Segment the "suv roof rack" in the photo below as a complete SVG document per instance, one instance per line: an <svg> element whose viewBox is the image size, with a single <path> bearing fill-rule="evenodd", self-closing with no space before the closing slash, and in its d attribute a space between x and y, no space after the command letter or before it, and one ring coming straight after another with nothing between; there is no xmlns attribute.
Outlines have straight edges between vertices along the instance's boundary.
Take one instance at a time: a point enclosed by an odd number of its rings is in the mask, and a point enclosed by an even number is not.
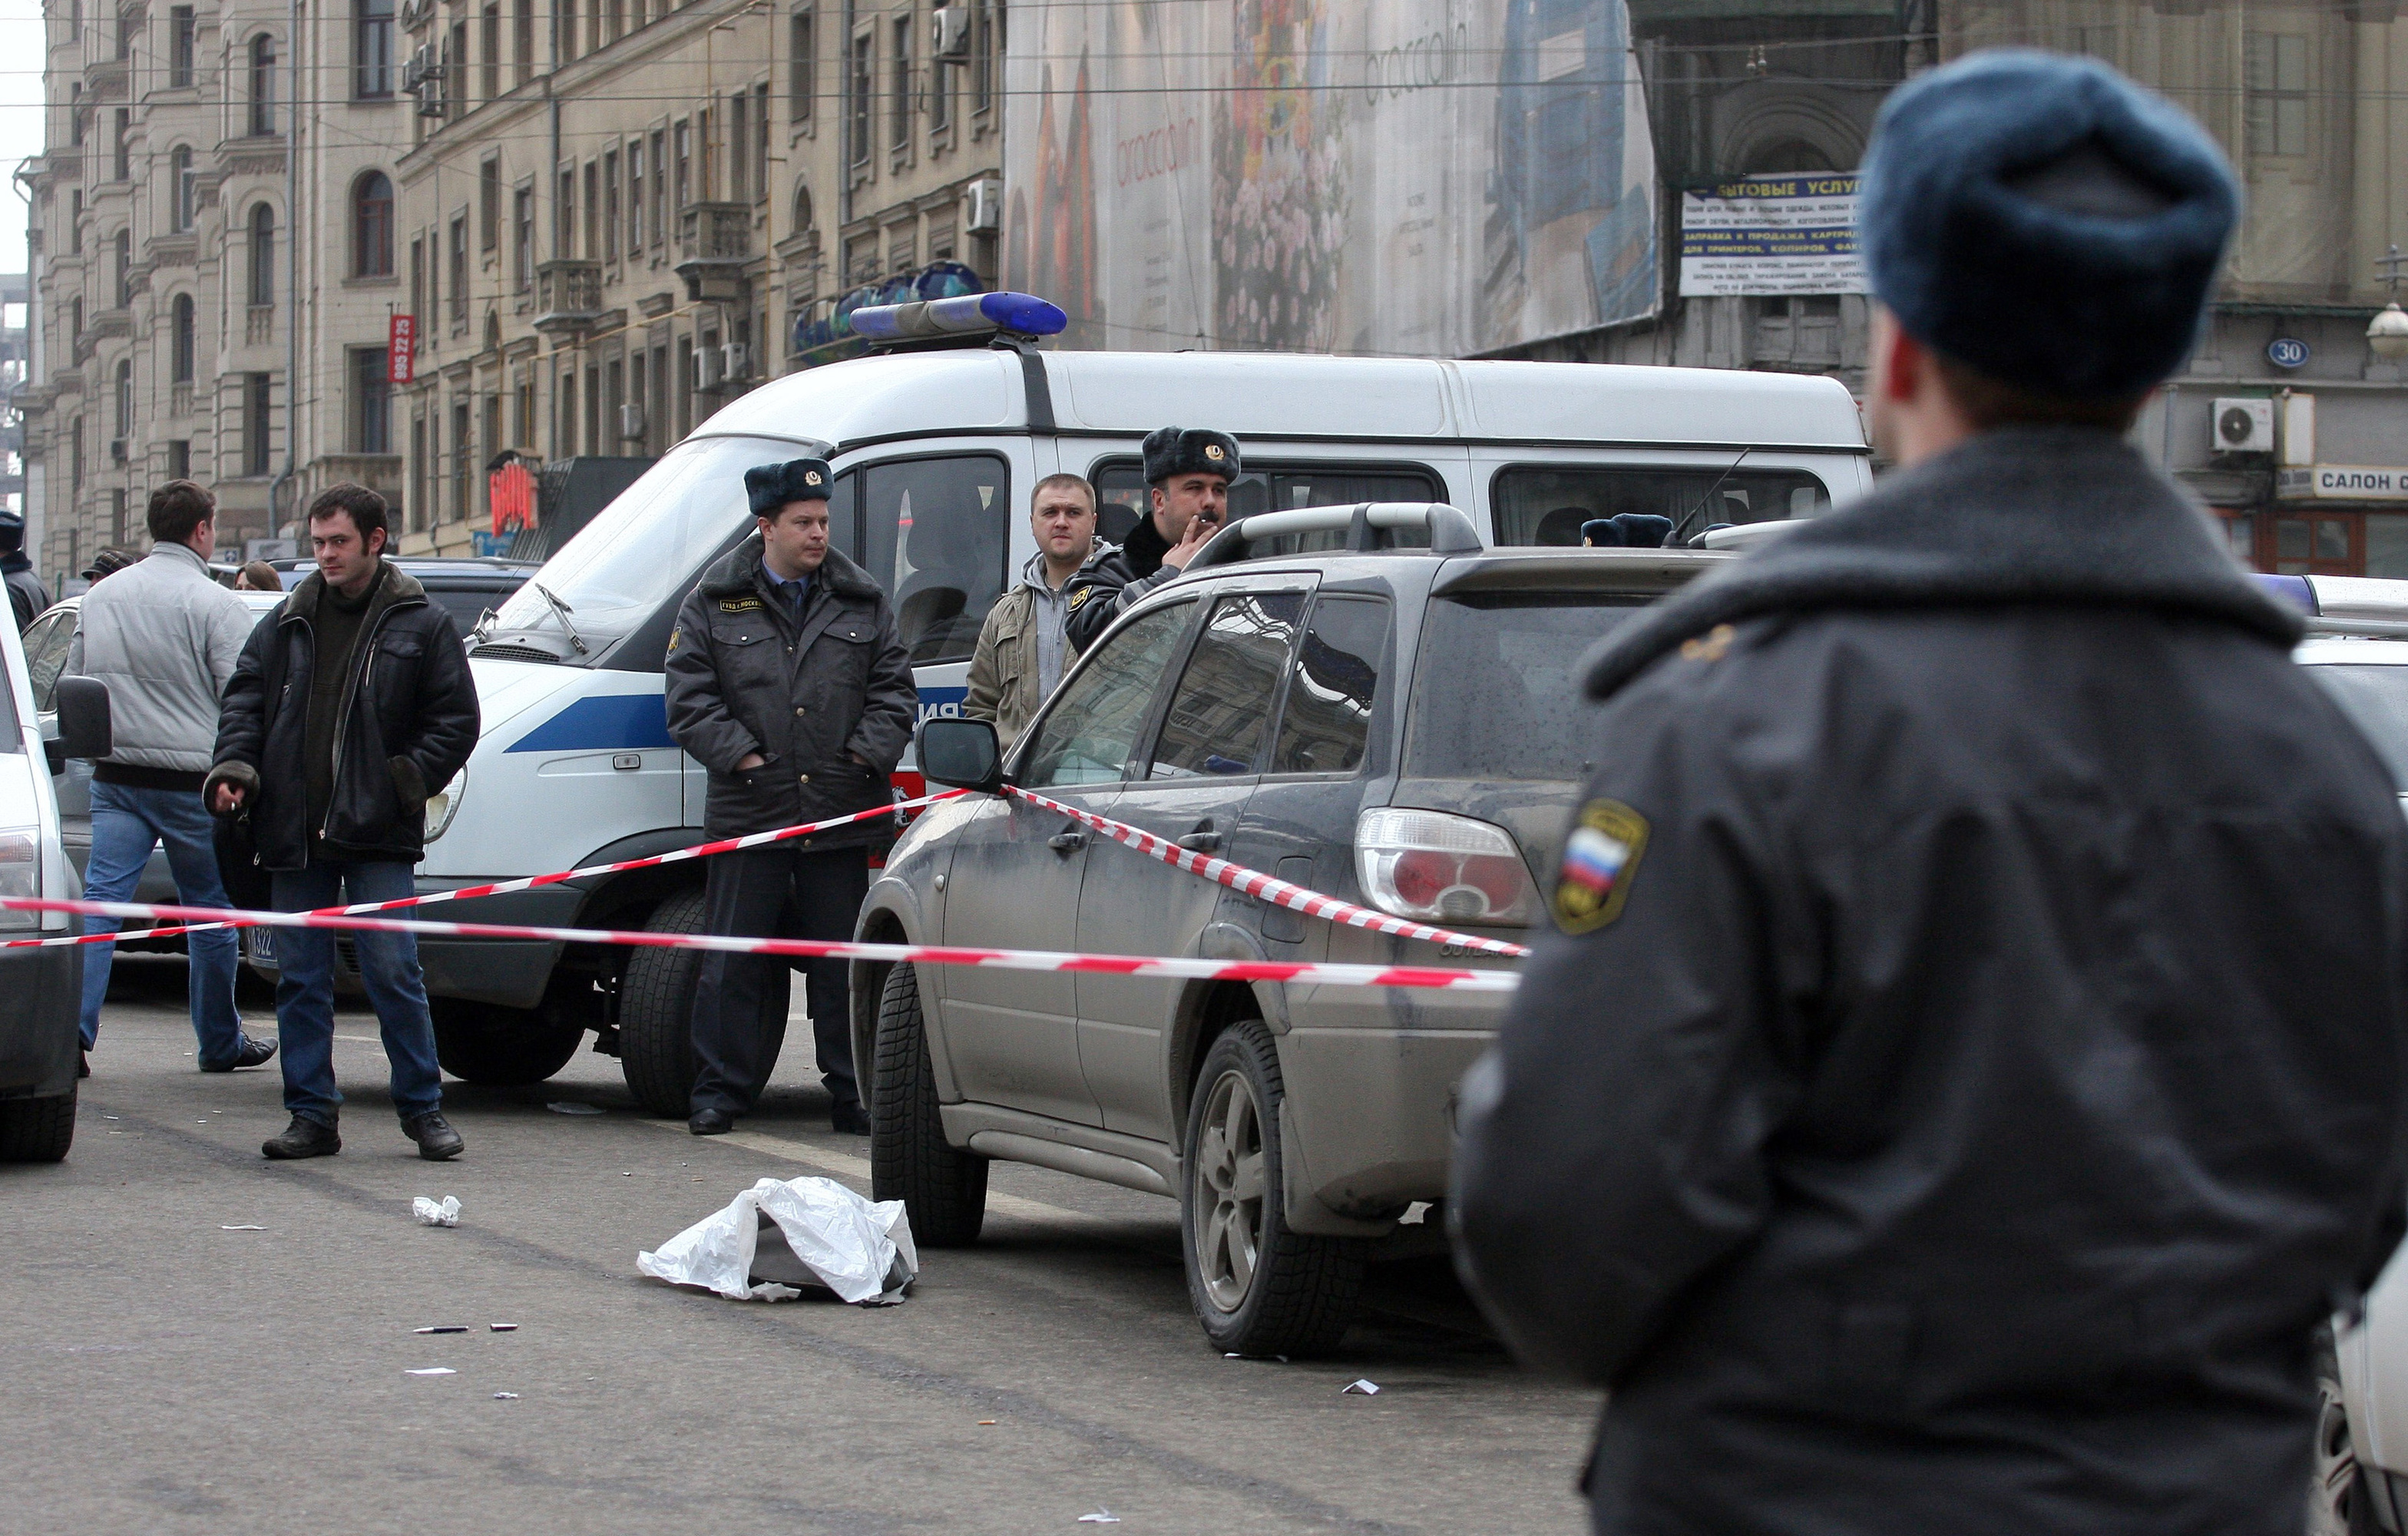
<svg viewBox="0 0 2408 1536"><path fill-rule="evenodd" d="M1344 552L1452 555L1482 553L1486 547L1469 516L1447 504L1398 503L1364 503L1352 506L1312 508L1263 513L1237 520L1215 535L1192 559L1186 569L1190 571L1282 553L1324 552L1288 551L1254 553L1252 547L1255 542L1294 536L1344 532ZM1378 533L1400 529L1426 531L1427 546L1382 543Z"/></svg>
<svg viewBox="0 0 2408 1536"><path fill-rule="evenodd" d="M2310 633L2396 638L2408 637L2408 581L2376 578L2253 574L2252 578L2271 597L2304 612Z"/></svg>

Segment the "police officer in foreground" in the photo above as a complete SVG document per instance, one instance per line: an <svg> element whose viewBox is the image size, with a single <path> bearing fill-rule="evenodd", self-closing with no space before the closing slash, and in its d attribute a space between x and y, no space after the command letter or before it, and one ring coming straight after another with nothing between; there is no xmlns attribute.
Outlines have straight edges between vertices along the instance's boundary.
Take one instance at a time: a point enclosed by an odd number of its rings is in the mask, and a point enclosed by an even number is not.
<svg viewBox="0 0 2408 1536"><path fill-rule="evenodd" d="M666 707L671 736L710 770L704 830L715 840L814 822L892 803L888 777L909 742L917 701L910 666L885 595L866 571L829 542L829 467L810 458L750 468L744 477L757 532L709 568L681 606L666 661ZM722 935L849 940L867 888L867 846L892 839L892 825L882 818L825 834L714 855L707 875L706 932ZM696 1135L723 1134L752 1108L774 1068L788 1015L789 963L782 958L711 953L701 959L691 1030L697 1066L689 1127ZM837 1131L867 1134L851 1049L847 967L840 959L807 963L807 1000Z"/></svg>
<svg viewBox="0 0 2408 1536"><path fill-rule="evenodd" d="M1068 637L1075 653L1083 653L1121 613L1151 591L1175 578L1226 521L1228 487L1241 472L1237 440L1217 431L1164 426L1149 434L1141 442L1142 470L1149 486L1150 510L1117 549L1104 543L1066 587Z"/></svg>
<svg viewBox="0 0 2408 1536"><path fill-rule="evenodd" d="M1905 85L1885 108L1863 167L1860 239L1876 299L1869 419L1899 470L1865 500L1793 531L1627 623L1589 660L1600 766L1572 823L1542 937L1496 1049L1463 1083L1454 1219L1465 1275L1520 1356L1611 1390L1586 1486L1600 1532L2297 1533L2316 1414L2310 1342L2319 1322L2370 1282L2399 1236L2408 840L2384 765L2287 653L2302 627L2239 571L2198 507L2124 439L2147 395L2189 352L2237 212L2234 177L2198 124L2096 62L2016 51L1975 54Z"/></svg>

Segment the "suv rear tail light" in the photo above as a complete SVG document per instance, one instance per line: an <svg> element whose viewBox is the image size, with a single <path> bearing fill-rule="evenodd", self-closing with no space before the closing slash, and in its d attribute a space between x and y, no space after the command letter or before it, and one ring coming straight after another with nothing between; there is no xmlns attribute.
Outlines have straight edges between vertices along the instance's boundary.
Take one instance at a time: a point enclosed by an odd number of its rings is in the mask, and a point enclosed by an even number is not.
<svg viewBox="0 0 2408 1536"><path fill-rule="evenodd" d="M1423 810L1380 809L1365 812L1358 821L1355 841L1360 886L1371 903L1396 916L1421 921L1502 926L1527 926L1537 906L1537 893L1516 842L1503 828L1472 818Z"/></svg>

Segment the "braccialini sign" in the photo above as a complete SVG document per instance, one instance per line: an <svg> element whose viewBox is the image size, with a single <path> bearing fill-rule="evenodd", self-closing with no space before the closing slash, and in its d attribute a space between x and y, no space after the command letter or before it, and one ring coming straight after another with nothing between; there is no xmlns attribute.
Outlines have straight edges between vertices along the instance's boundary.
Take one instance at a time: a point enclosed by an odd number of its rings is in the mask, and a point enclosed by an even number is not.
<svg viewBox="0 0 2408 1536"><path fill-rule="evenodd" d="M1660 294L1653 150L1622 0L1195 0L1178 5L1052 5L1015 9L1007 55L1005 282L1059 302L1070 317L1069 345L1120 350L1206 347L1443 355L1474 353L1654 314Z"/></svg>
<svg viewBox="0 0 2408 1536"><path fill-rule="evenodd" d="M1868 288L1855 238L1858 179L1853 172L1745 177L1683 193L1679 283L1682 296L1863 294Z"/></svg>

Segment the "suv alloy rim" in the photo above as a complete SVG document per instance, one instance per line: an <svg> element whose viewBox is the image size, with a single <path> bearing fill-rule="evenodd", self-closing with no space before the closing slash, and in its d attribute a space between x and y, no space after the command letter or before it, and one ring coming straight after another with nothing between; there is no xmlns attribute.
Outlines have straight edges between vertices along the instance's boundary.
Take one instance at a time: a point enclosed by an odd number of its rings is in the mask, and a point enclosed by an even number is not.
<svg viewBox="0 0 2408 1536"><path fill-rule="evenodd" d="M1229 1070L1218 1078L1209 1098L1198 1159L1198 1181L1194 1214L1199 1271L1210 1300L1224 1312L1235 1312L1245 1303L1256 1268L1263 1217L1264 1161L1259 1111L1254 1095L1242 1071Z"/></svg>

